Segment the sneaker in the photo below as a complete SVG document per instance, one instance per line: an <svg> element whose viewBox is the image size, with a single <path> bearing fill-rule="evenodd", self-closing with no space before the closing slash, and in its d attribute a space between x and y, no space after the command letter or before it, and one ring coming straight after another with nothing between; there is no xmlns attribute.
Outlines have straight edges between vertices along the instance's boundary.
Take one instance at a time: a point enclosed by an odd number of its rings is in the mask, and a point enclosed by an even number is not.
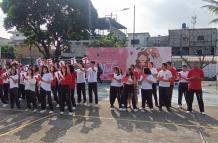
<svg viewBox="0 0 218 143"><path fill-rule="evenodd" d="M206 113L205 112L201 112L202 115L206 115Z"/></svg>
<svg viewBox="0 0 218 143"><path fill-rule="evenodd" d="M154 111L154 108L150 108L151 111Z"/></svg>
<svg viewBox="0 0 218 143"><path fill-rule="evenodd" d="M72 116L73 114L73 112L69 112L68 115Z"/></svg>
<svg viewBox="0 0 218 143"><path fill-rule="evenodd" d="M60 115L63 115L64 113L65 112L60 112Z"/></svg>
<svg viewBox="0 0 218 143"><path fill-rule="evenodd" d="M56 108L59 108L61 106L58 104L57 103Z"/></svg>
<svg viewBox="0 0 218 143"><path fill-rule="evenodd" d="M5 108L9 105L7 104L3 104L2 107Z"/></svg>
<svg viewBox="0 0 218 143"><path fill-rule="evenodd" d="M172 112L171 108L167 108L168 113L169 112Z"/></svg>
<svg viewBox="0 0 218 143"><path fill-rule="evenodd" d="M192 113L190 111L186 111L187 115L188 114Z"/></svg>
<svg viewBox="0 0 218 143"><path fill-rule="evenodd" d="M69 108L66 106L63 108L66 110Z"/></svg>
<svg viewBox="0 0 218 143"><path fill-rule="evenodd" d="M159 111L163 111L164 110L160 107L159 106Z"/></svg>
<svg viewBox="0 0 218 143"><path fill-rule="evenodd" d="M122 108L122 111L127 111L127 108Z"/></svg>
<svg viewBox="0 0 218 143"><path fill-rule="evenodd" d="M19 101L23 101L23 99L21 98L19 98Z"/></svg>
<svg viewBox="0 0 218 143"><path fill-rule="evenodd" d="M72 107L72 110L76 110L76 107Z"/></svg>
<svg viewBox="0 0 218 143"><path fill-rule="evenodd" d="M114 111L114 107L110 107L110 111Z"/></svg>
<svg viewBox="0 0 218 143"><path fill-rule="evenodd" d="M37 109L34 109L33 112L37 112Z"/></svg>
<svg viewBox="0 0 218 143"><path fill-rule="evenodd" d="M47 111L45 110L41 110L40 113L45 113Z"/></svg>
<svg viewBox="0 0 218 143"><path fill-rule="evenodd" d="M137 112L139 110L137 109L133 109L134 112Z"/></svg>
<svg viewBox="0 0 218 143"><path fill-rule="evenodd" d="M49 104L46 104L46 107L49 107Z"/></svg>
<svg viewBox="0 0 218 143"><path fill-rule="evenodd" d="M27 112L30 110L28 109L24 110Z"/></svg>
<svg viewBox="0 0 218 143"><path fill-rule="evenodd" d="M182 105L178 105L178 109L181 109L182 107Z"/></svg>
<svg viewBox="0 0 218 143"><path fill-rule="evenodd" d="M49 114L53 114L55 112L53 111L49 111Z"/></svg>
<svg viewBox="0 0 218 143"><path fill-rule="evenodd" d="M93 106L98 108L99 106L99 104L96 104Z"/></svg>
<svg viewBox="0 0 218 143"><path fill-rule="evenodd" d="M123 108L119 108L119 111L123 111Z"/></svg>

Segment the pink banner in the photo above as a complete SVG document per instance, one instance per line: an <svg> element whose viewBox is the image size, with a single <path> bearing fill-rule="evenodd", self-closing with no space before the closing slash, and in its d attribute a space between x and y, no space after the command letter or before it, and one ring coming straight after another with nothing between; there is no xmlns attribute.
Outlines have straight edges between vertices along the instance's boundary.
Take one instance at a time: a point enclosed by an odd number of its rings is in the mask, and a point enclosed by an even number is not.
<svg viewBox="0 0 218 143"><path fill-rule="evenodd" d="M117 66L121 68L124 72L130 65L134 64L139 69L147 65L148 62L150 61L154 63L155 67L160 67L163 62L171 61L171 48L169 47L154 47L152 48L89 48L88 51L88 56L89 60L91 60L96 61L96 62L101 64L103 68L103 72L102 79L107 80L109 76L113 71L112 72L113 67Z"/></svg>

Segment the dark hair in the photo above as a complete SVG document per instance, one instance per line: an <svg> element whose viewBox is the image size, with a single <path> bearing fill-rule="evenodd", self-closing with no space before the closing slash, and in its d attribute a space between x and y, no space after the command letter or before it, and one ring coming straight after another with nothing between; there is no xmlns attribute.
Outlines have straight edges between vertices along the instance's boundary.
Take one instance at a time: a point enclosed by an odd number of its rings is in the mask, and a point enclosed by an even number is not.
<svg viewBox="0 0 218 143"><path fill-rule="evenodd" d="M71 74L75 72L75 69L73 65L69 65L70 72Z"/></svg>
<svg viewBox="0 0 218 143"><path fill-rule="evenodd" d="M133 65L129 66L135 69L135 65L131 64Z"/></svg>
<svg viewBox="0 0 218 143"><path fill-rule="evenodd" d="M187 68L187 65L186 65L181 66Z"/></svg>
<svg viewBox="0 0 218 143"><path fill-rule="evenodd" d="M130 76L132 80L133 79L134 81L134 74L131 68L128 68L128 72L130 73L126 74L126 76Z"/></svg>
<svg viewBox="0 0 218 143"><path fill-rule="evenodd" d="M117 72L117 76L119 76L121 74L120 71L119 67L114 67L113 70L114 68Z"/></svg>
<svg viewBox="0 0 218 143"><path fill-rule="evenodd" d="M27 72L27 76L30 76L28 74L28 70L31 70L31 75L30 75L33 79L34 72L33 74L33 69L32 68L28 68Z"/></svg>
<svg viewBox="0 0 218 143"><path fill-rule="evenodd" d="M42 66L41 76L42 75L43 76L45 74L43 70L46 69L47 69L47 73L49 73L49 70L47 66Z"/></svg>
<svg viewBox="0 0 218 143"><path fill-rule="evenodd" d="M163 66L167 68L167 63L162 63Z"/></svg>
<svg viewBox="0 0 218 143"><path fill-rule="evenodd" d="M53 73L54 73L58 70L54 67L56 66L51 66L50 68L50 72ZM53 70L55 71L51 71L51 68L55 69Z"/></svg>
<svg viewBox="0 0 218 143"><path fill-rule="evenodd" d="M91 64L95 64L96 62L95 61L91 61Z"/></svg>
<svg viewBox="0 0 218 143"><path fill-rule="evenodd" d="M66 76L67 74L67 67L66 66L62 66L61 68L61 72L63 76ZM64 68L65 69L65 73L63 73L62 69Z"/></svg>
<svg viewBox="0 0 218 143"><path fill-rule="evenodd" d="M12 75L16 75L17 73L17 72L16 68L11 68L10 74ZM12 70L16 71L14 72L16 73L12 74Z"/></svg>
<svg viewBox="0 0 218 143"><path fill-rule="evenodd" d="M154 63L152 62L148 62L153 66L154 66Z"/></svg>
<svg viewBox="0 0 218 143"><path fill-rule="evenodd" d="M144 68L144 74L149 75L151 75L151 72L149 68Z"/></svg>
<svg viewBox="0 0 218 143"><path fill-rule="evenodd" d="M38 72L39 71L39 67L37 65L33 65L32 67L32 71L34 72ZM34 67L35 69L34 71L33 69Z"/></svg>
<svg viewBox="0 0 218 143"><path fill-rule="evenodd" d="M169 62L165 63L171 66L172 64L172 62L168 61Z"/></svg>

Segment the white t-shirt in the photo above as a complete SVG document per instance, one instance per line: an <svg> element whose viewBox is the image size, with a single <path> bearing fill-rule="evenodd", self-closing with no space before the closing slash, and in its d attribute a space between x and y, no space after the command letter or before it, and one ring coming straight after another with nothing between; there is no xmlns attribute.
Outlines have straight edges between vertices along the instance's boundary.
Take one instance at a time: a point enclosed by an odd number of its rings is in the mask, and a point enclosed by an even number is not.
<svg viewBox="0 0 218 143"><path fill-rule="evenodd" d="M155 76L153 75L157 75L158 73L157 69L155 68L151 68L150 70L152 74L154 78L154 83L157 83L157 80Z"/></svg>
<svg viewBox="0 0 218 143"><path fill-rule="evenodd" d="M92 68L88 68L87 73L87 78L89 83L96 82L97 82L97 67L94 67L94 71Z"/></svg>
<svg viewBox="0 0 218 143"><path fill-rule="evenodd" d="M35 88L36 80L33 76L33 78L29 77L26 77L25 84L25 90L30 90L35 92Z"/></svg>
<svg viewBox="0 0 218 143"><path fill-rule="evenodd" d="M117 75L115 72L114 74L114 79L112 79L111 86L118 87L122 87L122 83L117 81L117 80L121 80L122 79L122 75L120 74L121 75ZM116 80L115 81L115 79L116 79Z"/></svg>
<svg viewBox="0 0 218 143"><path fill-rule="evenodd" d="M86 82L85 77L85 72L79 69L76 70L77 76L77 83L85 83ZM85 69L84 68L84 70L85 70Z"/></svg>
<svg viewBox="0 0 218 143"><path fill-rule="evenodd" d="M184 72L185 71L180 71L179 74L179 76L180 74L182 78L179 80L180 83L188 83L188 81L184 79L181 79L183 78L187 78L189 72L188 71Z"/></svg>
<svg viewBox="0 0 218 143"><path fill-rule="evenodd" d="M152 89L152 83L151 83L147 81L145 81L143 76L141 76L140 79L140 81L142 81L141 89ZM151 75L147 75L146 78L151 81L154 82L155 82L155 78Z"/></svg>
<svg viewBox="0 0 218 143"><path fill-rule="evenodd" d="M24 78L25 78L27 73L23 71L21 71L20 74L20 84L23 84L24 86L25 82Z"/></svg>
<svg viewBox="0 0 218 143"><path fill-rule="evenodd" d="M10 89L15 88L17 87L18 89L18 79L19 78L17 74L13 76L9 76L12 77L10 79L9 78ZM17 82L15 84L14 81L13 80L15 80L17 80ZM13 79L11 79L12 78L14 79L12 80Z"/></svg>
<svg viewBox="0 0 218 143"><path fill-rule="evenodd" d="M170 71L168 70L164 70L166 71L161 70L158 74L157 78L158 77L159 78L163 78L165 80L170 80L172 77L172 75ZM170 82L160 81L159 82L159 86L162 87L170 87Z"/></svg>
<svg viewBox="0 0 218 143"><path fill-rule="evenodd" d="M43 74L42 79L43 80L47 82L41 82L41 88L42 88L46 91L51 91L51 82L53 79L53 77L51 73L45 73L47 74ZM47 83L48 82L50 83Z"/></svg>

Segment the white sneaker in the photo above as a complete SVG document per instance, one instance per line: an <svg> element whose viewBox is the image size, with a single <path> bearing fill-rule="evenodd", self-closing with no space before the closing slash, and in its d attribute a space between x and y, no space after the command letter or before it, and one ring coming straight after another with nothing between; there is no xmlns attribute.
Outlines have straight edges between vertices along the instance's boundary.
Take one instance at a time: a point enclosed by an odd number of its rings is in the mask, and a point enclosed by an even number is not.
<svg viewBox="0 0 218 143"><path fill-rule="evenodd" d="M61 106L58 104L57 103L56 108L59 108Z"/></svg>
<svg viewBox="0 0 218 143"><path fill-rule="evenodd" d="M3 104L2 107L5 108L9 105L7 104Z"/></svg>
<svg viewBox="0 0 218 143"><path fill-rule="evenodd" d="M73 115L73 112L69 112L68 115L71 116Z"/></svg>
<svg viewBox="0 0 218 143"><path fill-rule="evenodd" d="M134 112L137 112L139 110L137 109L133 109Z"/></svg>
<svg viewBox="0 0 218 143"><path fill-rule="evenodd" d="M126 108L122 108L122 111L127 111L127 109Z"/></svg>
<svg viewBox="0 0 218 143"><path fill-rule="evenodd" d="M110 107L110 111L114 111L114 107Z"/></svg>
<svg viewBox="0 0 218 143"><path fill-rule="evenodd" d="M76 110L76 107L72 107L72 110Z"/></svg>
<svg viewBox="0 0 218 143"><path fill-rule="evenodd" d="M19 98L19 101L23 101L23 99L21 98Z"/></svg>
<svg viewBox="0 0 218 143"><path fill-rule="evenodd" d="M202 115L206 115L206 113L205 112L201 112Z"/></svg>
<svg viewBox="0 0 218 143"><path fill-rule="evenodd" d="M119 111L123 111L123 108L119 108Z"/></svg>
<svg viewBox="0 0 218 143"><path fill-rule="evenodd" d="M46 104L46 107L49 107L49 104Z"/></svg>
<svg viewBox="0 0 218 143"><path fill-rule="evenodd" d="M154 108L149 109L152 111L154 111Z"/></svg>
<svg viewBox="0 0 218 143"><path fill-rule="evenodd" d="M69 108L66 106L63 108L66 110Z"/></svg>
<svg viewBox="0 0 218 143"><path fill-rule="evenodd" d="M190 111L186 111L186 113L190 114L191 112Z"/></svg>
<svg viewBox="0 0 218 143"><path fill-rule="evenodd" d="M60 115L63 115L64 113L65 112L60 112Z"/></svg>
<svg viewBox="0 0 218 143"><path fill-rule="evenodd" d="M37 112L37 109L34 109L33 112Z"/></svg>
<svg viewBox="0 0 218 143"><path fill-rule="evenodd" d="M40 113L45 113L47 111L45 110L41 110Z"/></svg>
<svg viewBox="0 0 218 143"><path fill-rule="evenodd" d="M27 112L30 110L28 109L24 110Z"/></svg>
<svg viewBox="0 0 218 143"><path fill-rule="evenodd" d="M178 105L178 109L181 109L182 107L182 105Z"/></svg>
<svg viewBox="0 0 218 143"><path fill-rule="evenodd" d="M53 114L55 112L53 111L49 111L49 114Z"/></svg>

